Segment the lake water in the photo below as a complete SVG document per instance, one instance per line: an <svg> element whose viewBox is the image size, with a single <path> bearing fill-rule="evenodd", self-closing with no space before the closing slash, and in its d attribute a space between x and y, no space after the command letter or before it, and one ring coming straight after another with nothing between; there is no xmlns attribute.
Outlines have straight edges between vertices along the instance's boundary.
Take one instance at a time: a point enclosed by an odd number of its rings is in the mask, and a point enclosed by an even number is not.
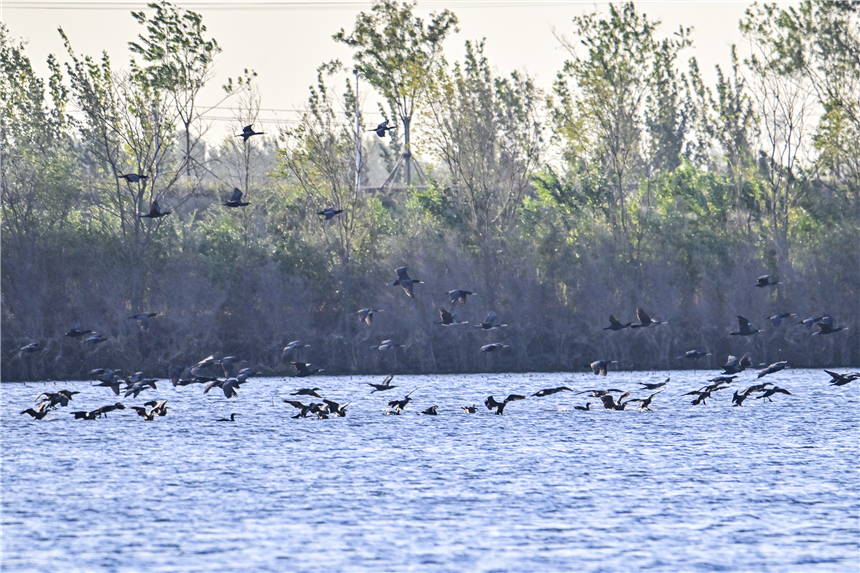
<svg viewBox="0 0 860 573"><path fill-rule="evenodd" d="M856 573L860 567L860 477L858 459L860 381L836 388L822 370L787 370L765 378L793 392L731 408L731 390L719 392L706 405L694 406L682 394L703 385L715 372L611 372L606 378L581 373L394 377L395 390L372 394L367 382L381 382L383 376L250 380L231 401L218 390L204 395L200 385L172 388L167 380L136 398L120 399L127 406L168 398L169 415L148 423L128 409L94 421L74 420L70 413L118 401L110 390L83 382L2 385L2 571L26 571L843 571ZM655 397L651 412L604 410L598 398L588 398L597 411L576 411L586 397L569 392L509 403L503 416L494 416L481 404L487 395L529 394L550 387L631 389L672 376L665 392ZM319 386L326 397L350 404L346 419L291 419L297 411L280 400L297 387ZM38 422L20 414L41 391L81 390L70 404ZM403 416L385 416L386 403L417 387ZM746 388L756 377L747 371L732 386ZM437 417L415 414L432 405L439 405ZM480 410L467 415L459 407L476 402ZM239 412L235 424L214 421Z"/></svg>

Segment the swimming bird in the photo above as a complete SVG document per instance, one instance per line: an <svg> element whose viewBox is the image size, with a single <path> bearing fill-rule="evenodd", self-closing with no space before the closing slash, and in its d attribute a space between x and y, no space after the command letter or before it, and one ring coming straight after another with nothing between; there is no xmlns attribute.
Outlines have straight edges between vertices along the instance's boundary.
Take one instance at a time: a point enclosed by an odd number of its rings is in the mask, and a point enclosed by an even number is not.
<svg viewBox="0 0 860 573"><path fill-rule="evenodd" d="M168 215L172 213L172 211L161 211L157 199L151 203L151 207L149 213L143 215L139 215L139 218L147 218L156 219Z"/></svg>
<svg viewBox="0 0 860 573"><path fill-rule="evenodd" d="M425 415L431 415L436 416L437 414L437 410L438 406L434 405L422 411L421 413Z"/></svg>
<svg viewBox="0 0 860 573"><path fill-rule="evenodd" d="M415 298L413 286L415 284L423 284L423 281L417 279L413 279L408 276L407 267L403 266L395 270L398 278L387 284L390 286L401 286L406 293L411 298Z"/></svg>
<svg viewBox="0 0 860 573"><path fill-rule="evenodd" d="M40 393L34 400L34 402L48 402L50 407L54 407L58 405L65 407L68 406L69 401L73 400L73 396L81 392L76 391L72 391L64 389L57 392ZM43 400L39 401L41 397Z"/></svg>
<svg viewBox="0 0 860 573"><path fill-rule="evenodd" d="M643 389L653 390L664 386L667 385L670 380L670 378L668 378L664 381L659 383L641 383L639 384L645 388Z"/></svg>
<svg viewBox="0 0 860 573"><path fill-rule="evenodd" d="M398 412L403 410L408 404L411 400L411 394L419 388L417 387L405 395L405 397L401 400L395 400L389 401L388 406L395 409Z"/></svg>
<svg viewBox="0 0 860 573"><path fill-rule="evenodd" d="M614 360L609 361L605 360L597 360L588 365L584 366L587 368L590 368L595 375L602 375L606 376L607 374L608 365L614 363L618 362Z"/></svg>
<svg viewBox="0 0 860 573"><path fill-rule="evenodd" d="M653 324L663 324L663 322L658 320L654 320L641 308L637 308L636 312L639 323L637 324L631 324L631 328L638 328L651 326Z"/></svg>
<svg viewBox="0 0 860 573"><path fill-rule="evenodd" d="M384 138L387 130L388 131L396 129L396 125L392 126L388 126L389 120L386 120L379 124L378 124L376 128L367 131L375 132L380 138Z"/></svg>
<svg viewBox="0 0 860 573"><path fill-rule="evenodd" d="M149 178L145 175L141 175L134 173L130 174L124 174L118 175L118 178L124 179L130 183L138 183Z"/></svg>
<svg viewBox="0 0 860 573"><path fill-rule="evenodd" d="M764 369L758 372L757 379L765 376L782 370L787 367L788 363L787 361L782 361L773 363L768 366Z"/></svg>
<svg viewBox="0 0 860 573"><path fill-rule="evenodd" d="M546 389L543 389L531 395L534 397L543 397L555 394L559 392L566 391L572 391L572 389L566 386L559 387Z"/></svg>
<svg viewBox="0 0 860 573"><path fill-rule="evenodd" d="M689 350L683 355L676 358L679 359L688 359L697 360L703 357L711 355L711 353L695 350Z"/></svg>
<svg viewBox="0 0 860 573"><path fill-rule="evenodd" d="M730 335L746 336L754 334L760 332L760 330L751 325L748 320L744 316L737 315L737 319L739 326L738 331L732 332L731 331Z"/></svg>
<svg viewBox="0 0 860 573"><path fill-rule="evenodd" d="M492 395L487 397L484 402L486 407L491 410L496 409L496 415L502 415L507 403L515 401L524 400L526 397L522 395L512 394L508 396L501 402L496 401Z"/></svg>
<svg viewBox="0 0 860 573"><path fill-rule="evenodd" d="M573 405L574 409L582 411L589 411L590 409L590 402L586 402L585 406L579 406Z"/></svg>
<svg viewBox="0 0 860 573"><path fill-rule="evenodd" d="M326 207L321 211L316 214L324 216L326 221L331 220L335 216L345 211L341 210L343 209L336 210L331 207Z"/></svg>
<svg viewBox="0 0 860 573"><path fill-rule="evenodd" d="M346 409L349 404L350 403L346 403L342 405L338 403L327 399L322 400L325 404L329 413L333 414L338 417L346 417Z"/></svg>
<svg viewBox="0 0 860 573"><path fill-rule="evenodd" d="M751 356L750 352L747 352L740 358L730 355L728 356L726 364L722 366L723 370L722 374L727 375L738 374L748 368L752 367Z"/></svg>
<svg viewBox="0 0 860 573"><path fill-rule="evenodd" d="M769 320L774 327L778 327L782 324L782 320L792 316L797 316L793 313L779 313L764 318L767 320Z"/></svg>
<svg viewBox="0 0 860 573"><path fill-rule="evenodd" d="M497 313L491 310L486 317L484 321L474 325L474 328L480 328L484 330L490 330L498 328L507 327L507 324L497 324L496 322L498 318Z"/></svg>
<svg viewBox="0 0 860 573"><path fill-rule="evenodd" d="M765 398L770 402L772 402L771 396L772 396L776 393L782 393L788 395L792 395L789 391L783 388L777 386L773 386L773 387L766 390L761 396L757 396L756 399L760 399Z"/></svg>
<svg viewBox="0 0 860 573"><path fill-rule="evenodd" d="M252 125L248 125L243 128L242 133L235 137L243 137L243 143L248 141L247 140L251 137L255 135L261 135L265 133L261 132L254 132Z"/></svg>
<svg viewBox="0 0 860 573"><path fill-rule="evenodd" d="M823 370L831 376L831 385L842 386L847 384L854 380L860 379L860 373L855 373L841 374L827 370Z"/></svg>
<svg viewBox="0 0 860 573"><path fill-rule="evenodd" d="M231 413L229 418L219 418L214 421L218 422L235 422L235 416L240 414L235 413Z"/></svg>
<svg viewBox="0 0 860 573"><path fill-rule="evenodd" d="M359 320L365 322L369 326L373 325L372 324L374 312L384 312L380 309L375 310L370 308L366 308L355 312L351 313L351 316L358 316Z"/></svg>
<svg viewBox="0 0 860 573"><path fill-rule="evenodd" d="M243 192L237 188L234 188L232 195L230 199L222 203L224 206L234 208L239 207L243 207L251 204L249 202L243 202L242 200Z"/></svg>
<svg viewBox="0 0 860 573"><path fill-rule="evenodd" d="M384 391L392 389L398 387L390 384L394 376L393 374L389 374L384 380L381 384L367 383L373 387L372 393L379 391Z"/></svg>
<svg viewBox="0 0 860 573"><path fill-rule="evenodd" d="M462 289L456 289L446 292L451 298L451 304L453 305L457 303L464 304L466 303L466 299L468 295L477 295L474 292Z"/></svg>
<svg viewBox="0 0 860 573"><path fill-rule="evenodd" d="M509 348L511 346L500 343L492 343L481 346L479 351L483 353L490 352L494 352L502 349Z"/></svg>
<svg viewBox="0 0 860 573"><path fill-rule="evenodd" d="M611 330L615 331L623 329L631 326L633 322L623 323L621 322L614 317L614 315L610 315L609 318L610 326L603 328L603 330Z"/></svg>
<svg viewBox="0 0 860 573"><path fill-rule="evenodd" d="M828 314L823 317L817 324L820 330L818 332L814 332L812 336L830 334L844 330L847 330L847 327L833 327L833 317Z"/></svg>
<svg viewBox="0 0 860 573"><path fill-rule="evenodd" d="M398 344L393 343L393 341L389 339L384 340L378 344L370 347L372 349L383 351L388 350L392 348L406 348L406 345Z"/></svg>
<svg viewBox="0 0 860 573"><path fill-rule="evenodd" d="M477 412L477 408L476 404L472 404L471 406L463 406L461 407L464 412L469 413L475 413Z"/></svg>
<svg viewBox="0 0 860 573"><path fill-rule="evenodd" d="M316 392L321 389L317 387L318 388L303 388L299 389L295 392L289 395L306 395L321 398L323 397Z"/></svg>
<svg viewBox="0 0 860 573"><path fill-rule="evenodd" d="M770 275L765 275L758 277L756 284L752 285L755 287L761 288L770 286L774 286L780 283L779 282L770 280Z"/></svg>
<svg viewBox="0 0 860 573"><path fill-rule="evenodd" d="M75 323L75 325L64 335L72 338L78 338L93 332L92 330L83 330L81 327L81 323Z"/></svg>
<svg viewBox="0 0 860 573"><path fill-rule="evenodd" d="M455 315L451 312L448 311L443 308L439 308L441 321L433 321L437 324L441 324L444 326L450 326L455 325L468 324L468 322L455 320Z"/></svg>
<svg viewBox="0 0 860 573"><path fill-rule="evenodd" d="M296 368L297 372L295 375L297 377L305 377L322 371L325 369L319 368L309 369L310 363L307 363L291 361L290 363Z"/></svg>

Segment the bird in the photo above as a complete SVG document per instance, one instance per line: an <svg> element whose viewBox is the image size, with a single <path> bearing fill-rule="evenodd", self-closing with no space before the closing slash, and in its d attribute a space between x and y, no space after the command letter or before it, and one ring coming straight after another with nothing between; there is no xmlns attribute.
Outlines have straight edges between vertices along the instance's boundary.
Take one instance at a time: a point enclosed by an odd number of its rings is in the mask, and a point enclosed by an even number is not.
<svg viewBox="0 0 860 573"><path fill-rule="evenodd" d="M225 377L228 378L235 377L237 369L236 362L242 362L237 356L228 356L220 359L218 363L222 368Z"/></svg>
<svg viewBox="0 0 860 573"><path fill-rule="evenodd" d="M758 372L757 379L765 376L782 370L787 367L788 363L787 361L782 361L771 364L764 369Z"/></svg>
<svg viewBox="0 0 860 573"><path fill-rule="evenodd" d="M781 283L777 281L771 281L770 275L764 275L757 278L757 282L752 286L762 288L770 286L774 286Z"/></svg>
<svg viewBox="0 0 860 573"><path fill-rule="evenodd" d="M481 346L479 351L483 353L492 352L507 348L510 348L510 346L505 344L499 343L491 343Z"/></svg>
<svg viewBox="0 0 860 573"><path fill-rule="evenodd" d="M300 340L296 340L288 343L284 348L282 352L282 359L286 359L288 355L299 349L304 348L310 347L310 345L304 343Z"/></svg>
<svg viewBox="0 0 860 573"><path fill-rule="evenodd" d="M118 175L118 178L124 179L130 183L138 183L141 181L145 181L149 177L145 175L141 175L134 173L129 174L124 174Z"/></svg>
<svg viewBox="0 0 860 573"><path fill-rule="evenodd" d="M122 380L119 375L121 371L109 369L100 368L92 370L89 374L100 383L92 385L94 386L99 387L110 387L115 395L119 395Z"/></svg>
<svg viewBox="0 0 860 573"><path fill-rule="evenodd" d="M326 207L321 211L316 214L324 216L327 221L332 219L335 216L343 212L342 208L341 210L336 210L330 207Z"/></svg>
<svg viewBox="0 0 860 573"><path fill-rule="evenodd" d="M19 414L21 415L26 414L30 415L33 419L37 420L41 420L45 418L49 412L53 410L54 408L48 405L50 403L46 401L37 405L35 409L31 408L26 409Z"/></svg>
<svg viewBox="0 0 860 573"><path fill-rule="evenodd" d="M473 404L469 406L462 406L461 408L464 412L469 413L475 413L477 412L477 408L476 404Z"/></svg>
<svg viewBox="0 0 860 573"><path fill-rule="evenodd" d="M586 402L585 406L579 406L573 405L574 409L582 411L589 411L590 409L590 402Z"/></svg>
<svg viewBox="0 0 860 573"><path fill-rule="evenodd" d="M392 389L398 387L390 384L394 376L393 374L388 374L384 380L381 384L367 383L373 387L372 393L379 391L384 391Z"/></svg>
<svg viewBox="0 0 860 573"><path fill-rule="evenodd" d="M162 416L167 416L167 399L159 401L154 401L156 400L146 402L143 406L148 406L152 407L152 411L155 415Z"/></svg>
<svg viewBox="0 0 860 573"><path fill-rule="evenodd" d="M70 412L77 419L94 420L101 417L103 414L106 418L106 413L116 410L124 410L125 406L121 403L117 402L118 403L103 406L87 412L81 411Z"/></svg>
<svg viewBox="0 0 860 573"><path fill-rule="evenodd" d="M464 304L466 303L466 299L468 295L476 295L476 293L462 289L454 289L446 293L451 297L451 304L453 305L457 303Z"/></svg>
<svg viewBox="0 0 860 573"><path fill-rule="evenodd" d="M290 363L296 368L297 372L295 375L297 377L305 377L325 370L321 368L309 369L310 363L291 361Z"/></svg>
<svg viewBox="0 0 860 573"><path fill-rule="evenodd" d="M140 215L139 214L139 218L147 218L156 219L168 215L172 213L172 211L161 211L157 200L152 202L150 210L148 214Z"/></svg>
<svg viewBox="0 0 860 573"><path fill-rule="evenodd" d="M752 325L748 321L744 316L737 315L737 320L739 325L739 329L735 332L731 332L730 335L746 336L754 334L761 331Z"/></svg>
<svg viewBox="0 0 860 573"><path fill-rule="evenodd" d="M375 132L379 137L384 138L387 130L388 131L396 129L396 125L392 126L388 126L389 120L386 120L379 124L378 124L376 128L367 131Z"/></svg>
<svg viewBox="0 0 860 573"><path fill-rule="evenodd" d="M94 331L87 329L88 330L83 330L80 323L75 323L71 329L64 335L72 338L78 338L91 333Z"/></svg>
<svg viewBox="0 0 860 573"><path fill-rule="evenodd" d="M436 416L437 414L437 410L438 406L434 405L422 411L421 413L425 415L431 415Z"/></svg>
<svg viewBox="0 0 860 573"><path fill-rule="evenodd" d="M230 199L222 203L224 204L222 205L233 208L238 207L242 207L246 206L250 204L250 202L244 202L241 200L243 195L242 191L237 188L234 188L233 193Z"/></svg>
<svg viewBox="0 0 860 573"><path fill-rule="evenodd" d="M624 410L627 404L633 400L628 400L626 403L621 401L628 396L632 392L628 391L623 394L616 400L610 393L600 397L605 409L616 410Z"/></svg>
<svg viewBox="0 0 860 573"><path fill-rule="evenodd" d="M40 393L33 401L42 403L47 402L51 408L59 405L64 407L68 406L69 401L73 400L73 396L81 392L66 390L65 389L57 392ZM45 398L40 401L39 398Z"/></svg>
<svg viewBox="0 0 860 573"><path fill-rule="evenodd" d="M772 402L771 397L776 393L782 393L788 395L792 395L789 391L783 388L777 386L773 386L773 387L766 390L764 392L761 396L757 396L756 399L760 399L765 398L770 402Z"/></svg>
<svg viewBox="0 0 860 573"><path fill-rule="evenodd" d="M127 319L132 320L132 319L137 320L140 328L144 331L149 331L149 319L153 318L159 315L159 313L153 312L148 313L138 313L134 315L127 317Z"/></svg>
<svg viewBox="0 0 860 573"><path fill-rule="evenodd" d="M423 284L423 281L410 278L407 273L407 267L403 266L395 270L398 278L387 284L390 286L395 286L400 285L410 298L414 298L413 285L416 284Z"/></svg>
<svg viewBox="0 0 860 573"><path fill-rule="evenodd" d="M243 143L248 141L247 140L251 137L255 135L261 135L265 133L261 132L254 132L252 125L248 125L243 128L242 133L235 137L243 137Z"/></svg>
<svg viewBox="0 0 860 573"><path fill-rule="evenodd" d="M346 417L346 409L349 404L350 403L346 403L342 405L338 403L327 399L323 400L327 408L329 413L333 414L337 417Z"/></svg>
<svg viewBox="0 0 860 573"><path fill-rule="evenodd" d="M683 355L676 358L679 359L690 359L697 360L700 358L712 355L708 352L704 352L696 350L689 350Z"/></svg>
<svg viewBox="0 0 860 573"><path fill-rule="evenodd" d="M229 418L219 418L214 421L218 422L235 422L235 416L240 414L235 413L231 413Z"/></svg>
<svg viewBox="0 0 860 573"><path fill-rule="evenodd" d="M146 407L136 406L131 406L132 411L133 410L146 421L154 421L156 414L154 409L147 411Z"/></svg>
<svg viewBox="0 0 860 573"><path fill-rule="evenodd" d="M665 386L670 380L670 378L668 378L664 381L659 383L640 383L641 387L642 385L644 389L652 390Z"/></svg>
<svg viewBox="0 0 860 573"><path fill-rule="evenodd" d="M642 308L637 308L636 312L639 323L637 324L631 324L631 328L639 328L651 326L653 324L663 324L663 321L657 320L652 319Z"/></svg>
<svg viewBox="0 0 860 573"><path fill-rule="evenodd" d="M485 330L492 330L498 328L507 327L507 324L496 324L498 317L496 312L491 310L487 315L483 322L480 322L472 327L479 328Z"/></svg>
<svg viewBox="0 0 860 573"><path fill-rule="evenodd" d="M492 395L487 397L484 402L486 407L491 410L496 409L496 415L502 415L507 403L515 401L523 400L527 397L521 395L511 394L501 402L496 401Z"/></svg>
<svg viewBox="0 0 860 573"><path fill-rule="evenodd" d="M833 327L833 317L828 314L823 317L817 324L820 330L818 332L814 332L812 336L830 334L844 330L847 330L847 327Z"/></svg>
<svg viewBox="0 0 860 573"><path fill-rule="evenodd" d="M373 349L377 350L382 351L388 350L392 348L405 348L408 346L400 344L395 344L392 340L389 339L381 341L379 344L369 347L373 350Z"/></svg>
<svg viewBox="0 0 860 573"><path fill-rule="evenodd" d="M559 387L546 389L543 389L531 395L534 397L543 397L555 394L562 391L572 391L572 389L566 386Z"/></svg>
<svg viewBox="0 0 860 573"><path fill-rule="evenodd" d="M811 317L807 318L795 323L796 324L800 324L804 326L809 329L811 329L812 325L822 320L825 316L821 316L817 317Z"/></svg>
<svg viewBox="0 0 860 573"><path fill-rule="evenodd" d="M311 396L319 398L323 397L316 392L321 389L317 387L313 388L303 388L299 389L295 392L294 392L289 395L304 395Z"/></svg>
<svg viewBox="0 0 860 573"><path fill-rule="evenodd" d="M383 312L383 310L379 309L375 310L370 308L366 308L355 312L351 313L351 316L358 316L360 322L362 321L369 326L372 325L373 317L374 313Z"/></svg>
<svg viewBox="0 0 860 573"><path fill-rule="evenodd" d="M299 401L294 400L284 399L283 401L300 410L300 412L293 417L294 419L307 417L310 412L318 415L321 419L320 413L325 414L322 410L325 404L317 403L311 403L306 405Z"/></svg>
<svg viewBox="0 0 860 573"><path fill-rule="evenodd" d="M617 320L614 315L610 315L608 319L611 325L602 329L605 330L611 330L615 331L623 329L631 326L632 324L631 322L623 323Z"/></svg>
<svg viewBox="0 0 860 573"><path fill-rule="evenodd" d="M17 351L19 357L41 351L42 350L41 343L37 341L26 345Z"/></svg>
<svg viewBox="0 0 860 573"><path fill-rule="evenodd" d="M831 385L842 386L847 384L856 379L860 379L860 373L855 373L841 374L827 370L823 370L831 376Z"/></svg>
<svg viewBox="0 0 860 573"><path fill-rule="evenodd" d="M588 365L584 366L587 368L590 368L595 375L601 375L606 376L607 374L608 365L614 363L618 362L614 360L609 361L603 360L597 360Z"/></svg>
<svg viewBox="0 0 860 573"><path fill-rule="evenodd" d="M419 388L417 387L406 394L404 398L400 400L395 400L389 401L388 406L395 409L398 412L402 411L408 404L411 400L411 394Z"/></svg>
<svg viewBox="0 0 860 573"><path fill-rule="evenodd" d="M623 390L617 389L590 389L592 390L587 390L576 393L579 394L589 394L590 397L594 397L601 398L606 395L612 392L624 392Z"/></svg>
<svg viewBox="0 0 860 573"><path fill-rule="evenodd" d="M721 375L711 379L708 382L720 384L721 383L730 383L739 376L735 375L727 376L725 375Z"/></svg>
<svg viewBox="0 0 860 573"><path fill-rule="evenodd" d="M83 341L85 344L89 344L94 346L101 343L105 342L109 339L104 338L100 333L94 333L88 337Z"/></svg>
<svg viewBox="0 0 860 573"><path fill-rule="evenodd" d="M769 320L774 327L779 327L781 324L783 319L793 316L797 316L793 313L777 313L779 314L772 315L764 318L767 320Z"/></svg>
<svg viewBox="0 0 860 573"><path fill-rule="evenodd" d="M752 367L752 363L749 351L740 358L730 355L728 356L726 364L722 366L723 370L722 374L727 375L737 374L748 368Z"/></svg>
<svg viewBox="0 0 860 573"><path fill-rule="evenodd" d="M650 411L650 405L654 397L665 390L660 390L660 391L653 393L646 398L642 399L637 398L635 399L628 400L628 402L640 402L640 410L644 411L645 410Z"/></svg>
<svg viewBox="0 0 860 573"><path fill-rule="evenodd" d="M444 326L450 326L455 325L468 324L468 322L455 320L455 315L451 312L448 311L443 308L439 308L441 321L435 321L436 324L441 324Z"/></svg>

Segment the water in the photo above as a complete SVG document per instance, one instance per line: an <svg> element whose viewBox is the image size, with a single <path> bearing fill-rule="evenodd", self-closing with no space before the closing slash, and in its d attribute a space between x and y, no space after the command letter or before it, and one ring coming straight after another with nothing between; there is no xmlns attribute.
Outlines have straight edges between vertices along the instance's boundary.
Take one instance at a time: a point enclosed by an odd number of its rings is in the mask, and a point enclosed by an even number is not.
<svg viewBox="0 0 860 573"><path fill-rule="evenodd" d="M251 380L232 401L196 386L173 389L168 382L123 403L135 406L153 398L168 399L169 415L148 423L128 409L95 421L75 421L69 412L116 402L111 390L80 383L2 385L2 571L636 571L857 571L859 565L858 382L835 388L821 370L788 370L767 377L794 395L776 395L772 401L748 399L743 408L731 408L729 390L694 408L682 393L700 386L712 372L611 373L607 378L581 374L397 376L394 390L371 395L367 381L381 382L382 376ZM575 389L610 387L632 389L641 381L658 381L671 374L672 382L652 403L653 411L575 411L587 398L568 392L508 404L503 416L492 415L481 403L492 392L497 398L566 384ZM320 386L327 398L350 403L347 419L290 419L296 410L279 400L297 386ZM81 390L70 405L37 422L19 414L42 390ZM386 402L418 387L404 416L383 416ZM438 417L415 415L433 404L440 406ZM745 387L756 375L745 372L734 386ZM479 414L465 414L459 406L478 403ZM236 424L214 421L237 411Z"/></svg>

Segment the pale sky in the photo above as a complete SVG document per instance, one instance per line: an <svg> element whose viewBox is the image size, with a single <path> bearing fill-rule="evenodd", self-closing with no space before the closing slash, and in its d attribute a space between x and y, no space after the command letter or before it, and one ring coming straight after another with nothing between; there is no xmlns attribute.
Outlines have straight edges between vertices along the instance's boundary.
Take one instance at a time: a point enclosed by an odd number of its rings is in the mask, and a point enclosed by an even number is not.
<svg viewBox="0 0 860 573"><path fill-rule="evenodd" d="M358 12L371 8L369 1L330 1L266 0L253 2L185 0L173 4L202 14L210 38L215 38L223 49L217 60L216 74L203 94L202 107L213 105L222 97L221 85L247 68L257 71L262 110L260 123L298 119L294 110L305 106L309 86L316 81L316 67L336 57L349 64L353 52L330 39L341 27L351 32ZM506 75L515 69L528 71L546 91L568 55L554 36L552 30L573 40L572 16L606 9L606 2L502 0L419 0L415 13L428 21L430 13L448 8L458 15L460 32L451 36L444 45L447 60L462 60L464 41L486 38L485 54L498 73ZM126 45L144 29L130 16L130 11L148 10L145 2L118 0L67 1L0 0L0 16L7 26L11 37L27 41L26 52L40 75L47 76L46 57L52 52L64 61L64 49L56 28L62 26L78 54L99 57L104 49L110 54L114 68L126 68L130 55ZM742 42L737 23L751 1L636 2L637 10L663 22L657 36L671 35L681 25L693 27L694 47L682 52L683 68L691 55L697 58L707 85L715 82L714 65L719 64L728 71L730 44ZM232 114L229 102L208 116L227 131ZM365 106L368 124L375 120L375 106Z"/></svg>

